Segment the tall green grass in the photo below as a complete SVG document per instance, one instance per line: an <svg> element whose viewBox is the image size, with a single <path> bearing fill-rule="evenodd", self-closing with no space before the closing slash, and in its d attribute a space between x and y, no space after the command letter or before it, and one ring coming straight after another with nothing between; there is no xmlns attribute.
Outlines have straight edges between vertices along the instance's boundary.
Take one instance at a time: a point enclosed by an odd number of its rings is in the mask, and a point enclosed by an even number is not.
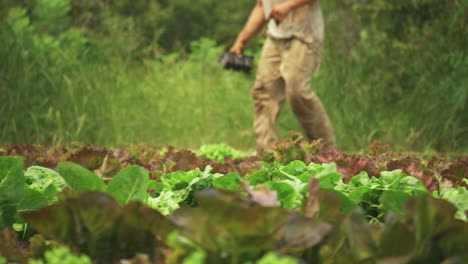
<svg viewBox="0 0 468 264"><path fill-rule="evenodd" d="M184 147L196 147L204 143L217 143L224 142L240 148L252 148L254 144L253 132L251 128L253 110L250 95L250 84L252 76L222 70L217 62L222 49L215 46L213 41L205 39L192 44L193 53L186 59L182 59L176 54L163 57L160 61L152 62L150 68L143 73L138 81L116 90L108 99L112 104L110 118L115 127L115 139L117 143L146 142L158 144L169 144Z"/></svg>
<svg viewBox="0 0 468 264"><path fill-rule="evenodd" d="M22 58L20 53L24 50L15 43L10 46L12 52L3 52L1 58L8 62L7 67L2 67L2 75L7 81L8 88L0 96L0 101L5 102L0 109L2 114L0 143L41 143L58 145L73 141L79 141L102 145L120 145L132 143L168 144L180 147L197 147L202 144L226 142L236 147L247 149L254 147L254 139L251 127L253 116L250 95L251 76L222 70L217 61L222 49L215 46L213 41L203 40L192 45L194 53L184 60L176 54L161 57L159 61L152 61L149 66L133 65L121 61L112 64L82 63L68 65L65 56L53 61L54 65L40 65L31 58Z"/></svg>
<svg viewBox="0 0 468 264"><path fill-rule="evenodd" d="M327 35L327 49L321 73L317 81L317 88L327 106L332 109L332 118L341 140L345 145L360 148L375 140L379 140L395 144L402 148L428 152L440 151L449 152L468 153L468 54L466 48L468 44L467 32L468 18L463 14L464 4L447 4L439 1L411 2L390 2L379 5L372 1L366 0L352 5L343 5L333 2L327 2L325 9L334 12L327 14L328 33L333 32Z"/></svg>

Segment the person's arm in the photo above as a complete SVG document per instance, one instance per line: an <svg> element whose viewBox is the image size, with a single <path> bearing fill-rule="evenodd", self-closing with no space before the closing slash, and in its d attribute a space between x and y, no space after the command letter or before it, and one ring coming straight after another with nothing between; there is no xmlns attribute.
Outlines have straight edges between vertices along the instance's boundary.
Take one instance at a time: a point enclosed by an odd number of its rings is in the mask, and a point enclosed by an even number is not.
<svg viewBox="0 0 468 264"><path fill-rule="evenodd" d="M235 42L229 51L235 53L239 56L241 56L246 45L260 30L265 23L267 18L265 18L263 5L261 0L257 0L256 4L252 11L246 24L238 36Z"/></svg>
<svg viewBox="0 0 468 264"><path fill-rule="evenodd" d="M271 12L271 17L276 20L279 24L289 13L292 9L308 4L310 4L319 0L289 0L285 2L274 7L273 8Z"/></svg>

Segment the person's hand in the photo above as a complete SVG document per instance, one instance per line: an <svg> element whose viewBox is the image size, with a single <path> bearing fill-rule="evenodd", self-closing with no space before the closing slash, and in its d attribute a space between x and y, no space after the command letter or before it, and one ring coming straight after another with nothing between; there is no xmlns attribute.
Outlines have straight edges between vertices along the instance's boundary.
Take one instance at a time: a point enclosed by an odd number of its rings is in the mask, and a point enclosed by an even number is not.
<svg viewBox="0 0 468 264"><path fill-rule="evenodd" d="M291 8L288 2L285 2L281 4L274 7L273 8L270 15L278 24L281 23L284 18L288 15L291 10Z"/></svg>
<svg viewBox="0 0 468 264"><path fill-rule="evenodd" d="M245 48L245 44L244 44L240 41L236 41L232 47L231 46L230 52L235 53L238 57L242 56L244 48Z"/></svg>

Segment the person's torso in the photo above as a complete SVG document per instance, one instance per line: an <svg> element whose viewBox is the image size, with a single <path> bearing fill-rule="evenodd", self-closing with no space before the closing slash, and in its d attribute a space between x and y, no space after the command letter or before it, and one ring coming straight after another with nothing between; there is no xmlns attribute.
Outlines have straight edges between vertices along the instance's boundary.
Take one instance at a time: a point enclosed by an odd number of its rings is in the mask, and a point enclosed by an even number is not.
<svg viewBox="0 0 468 264"><path fill-rule="evenodd" d="M310 43L318 41L323 41L324 35L324 23L322 13L319 2L319 0L315 1L315 2L298 7L294 9L284 18L282 22L278 25L274 19L270 19L268 23L268 35L273 38L280 39L286 39L294 37ZM266 18L268 19L270 16L272 8L289 0L262 0Z"/></svg>

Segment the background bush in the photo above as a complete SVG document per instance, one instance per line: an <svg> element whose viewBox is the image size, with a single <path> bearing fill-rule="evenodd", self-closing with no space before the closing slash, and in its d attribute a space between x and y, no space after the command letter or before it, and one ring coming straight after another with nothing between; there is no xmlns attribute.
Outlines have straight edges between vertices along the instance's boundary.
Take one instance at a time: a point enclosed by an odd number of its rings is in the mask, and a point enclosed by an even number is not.
<svg viewBox="0 0 468 264"><path fill-rule="evenodd" d="M193 1L140 0L136 1L110 0L39 0L29 1L1 0L0 13L0 143L30 143L61 144L72 140L112 146L137 142L184 147L197 147L203 143L228 143L240 149L254 149L254 136L252 128L253 112L250 90L255 76L221 70L217 62L218 57L231 44L242 27L254 3L250 0L222 1L211 0ZM312 87L322 99L334 124L340 149L355 151L378 139L409 151L435 151L468 153L468 116L466 112L468 84L468 36L466 0L427 0L421 1L357 0L337 1L322 1L326 22L326 44L321 69L314 77ZM291 112L286 106L279 122L280 135L285 136L288 130L301 128ZM258 37L251 42L248 52L258 57L264 37Z"/></svg>

